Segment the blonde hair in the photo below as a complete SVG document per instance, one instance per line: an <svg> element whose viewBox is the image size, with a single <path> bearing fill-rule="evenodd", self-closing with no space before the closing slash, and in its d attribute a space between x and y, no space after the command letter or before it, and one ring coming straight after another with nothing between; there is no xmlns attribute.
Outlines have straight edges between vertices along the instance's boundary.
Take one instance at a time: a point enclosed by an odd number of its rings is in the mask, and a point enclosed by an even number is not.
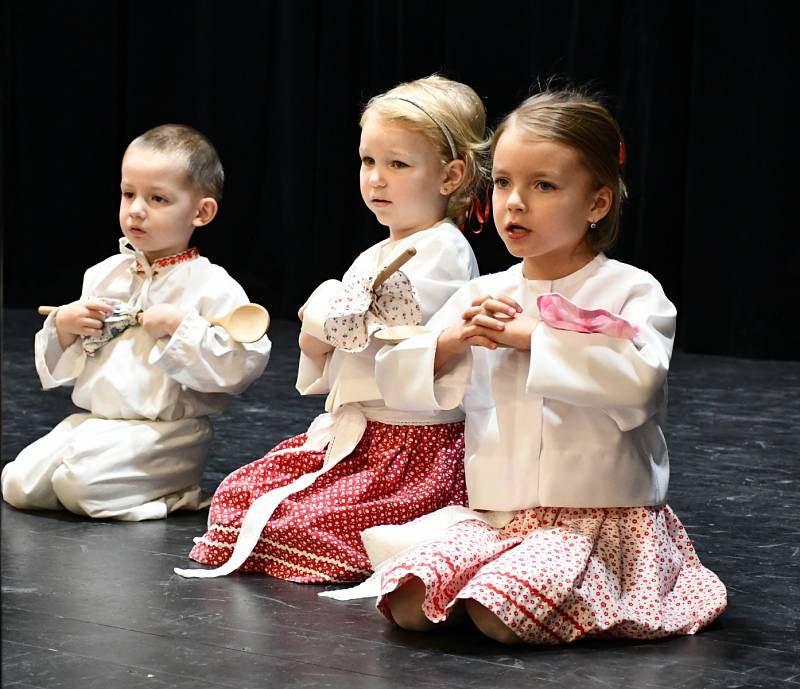
<svg viewBox="0 0 800 689"><path fill-rule="evenodd" d="M368 115L374 113L389 121L400 122L427 137L439 153L444 164L454 159L447 136L449 134L456 153L455 158L464 161L466 166L464 178L457 190L452 193L448 201L447 215L461 221L487 179L488 174L487 157L488 143L485 137L486 113L482 102L474 90L462 83L435 74L430 76L401 84L369 100L364 109L359 123L362 128Z"/></svg>
<svg viewBox="0 0 800 689"><path fill-rule="evenodd" d="M219 157L213 145L202 133L191 127L180 124L164 124L149 130L132 141L129 147L137 146L167 154L180 156L185 161L187 173L191 184L205 194L214 198L218 203L221 201L224 181L224 171Z"/></svg>
<svg viewBox="0 0 800 689"><path fill-rule="evenodd" d="M492 136L491 147L492 153L504 131L510 126L518 127L533 138L555 141L569 146L578 152L587 170L594 176L598 186L607 186L612 192L612 202L608 214L587 231L587 241L595 251L602 252L611 247L618 238L622 202L627 196L627 189L622 176L625 149L619 125L607 109L594 97L575 89L546 90L530 97L505 117Z"/></svg>

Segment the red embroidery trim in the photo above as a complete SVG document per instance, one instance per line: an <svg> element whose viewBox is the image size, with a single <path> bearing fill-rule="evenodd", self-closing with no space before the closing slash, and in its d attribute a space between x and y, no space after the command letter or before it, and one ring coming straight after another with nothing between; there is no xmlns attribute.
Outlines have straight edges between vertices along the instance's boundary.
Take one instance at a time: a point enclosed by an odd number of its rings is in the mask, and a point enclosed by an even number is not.
<svg viewBox="0 0 800 689"><path fill-rule="evenodd" d="M162 269L168 266L172 266L195 259L200 257L199 251L195 246L181 253L157 259L151 265L152 270ZM137 258L132 269L136 272L144 272L144 269Z"/></svg>

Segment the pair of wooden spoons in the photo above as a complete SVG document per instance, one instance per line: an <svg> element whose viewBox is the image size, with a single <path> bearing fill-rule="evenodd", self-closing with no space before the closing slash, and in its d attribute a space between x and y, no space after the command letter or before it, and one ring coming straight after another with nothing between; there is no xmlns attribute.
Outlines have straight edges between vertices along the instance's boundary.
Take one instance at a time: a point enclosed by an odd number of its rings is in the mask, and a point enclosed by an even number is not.
<svg viewBox="0 0 800 689"><path fill-rule="evenodd" d="M247 303L234 308L230 313L219 318L204 317L210 324L220 326L226 330L235 341L242 343L250 343L261 339L268 330L270 323L270 317L267 311L263 306L253 303ZM53 306L40 306L37 311L41 315L47 315L58 308Z"/></svg>

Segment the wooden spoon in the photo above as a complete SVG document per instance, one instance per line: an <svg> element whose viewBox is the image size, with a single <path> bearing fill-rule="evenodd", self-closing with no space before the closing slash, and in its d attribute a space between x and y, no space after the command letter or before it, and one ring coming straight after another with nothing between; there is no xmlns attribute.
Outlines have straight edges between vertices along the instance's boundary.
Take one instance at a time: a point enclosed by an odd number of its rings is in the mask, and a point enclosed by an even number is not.
<svg viewBox="0 0 800 689"><path fill-rule="evenodd" d="M270 325L270 316L264 307L255 303L247 303L234 308L230 313L218 319L206 318L212 325L218 325L224 328L236 342L247 343L255 342L265 335Z"/></svg>
<svg viewBox="0 0 800 689"><path fill-rule="evenodd" d="M403 252L379 273L373 283L372 288L374 290L378 288L388 278L404 264L417 253L415 248L411 247Z"/></svg>
<svg viewBox="0 0 800 689"><path fill-rule="evenodd" d="M270 324L270 317L267 311L263 306L253 303L247 303L234 308L230 313L217 319L209 317L205 319L211 324L223 327L235 341L243 343L257 342L267 331ZM45 316L58 308L54 306L39 306L38 313Z"/></svg>

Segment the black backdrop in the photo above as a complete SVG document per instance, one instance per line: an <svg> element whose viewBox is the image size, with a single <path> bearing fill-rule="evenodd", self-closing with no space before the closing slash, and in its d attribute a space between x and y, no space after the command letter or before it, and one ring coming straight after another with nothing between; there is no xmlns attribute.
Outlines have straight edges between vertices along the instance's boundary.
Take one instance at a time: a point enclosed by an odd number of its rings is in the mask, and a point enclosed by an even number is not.
<svg viewBox="0 0 800 689"><path fill-rule="evenodd" d="M217 146L227 171L225 197L217 221L195 235L200 251L228 269L275 317L289 317L320 280L340 275L356 254L386 234L359 200L357 154L359 109L369 96L396 83L438 71L470 84L483 98L492 124L527 95L535 80L557 73L605 92L627 138L630 201L624 209L622 239L611 255L653 272L679 309L678 346L689 351L762 358L800 358L800 338L787 323L800 295L796 231L790 242L786 102L794 81L788 41L791 22L782 2L513 1L493 2L390 0L231 2L76 0L72 2L22 0L3 4L3 303L14 308L70 301L78 296L83 269L116 251L119 162L127 142L147 128L168 121L186 122L205 132ZM511 262L492 226L471 238L483 273L503 269Z"/></svg>

